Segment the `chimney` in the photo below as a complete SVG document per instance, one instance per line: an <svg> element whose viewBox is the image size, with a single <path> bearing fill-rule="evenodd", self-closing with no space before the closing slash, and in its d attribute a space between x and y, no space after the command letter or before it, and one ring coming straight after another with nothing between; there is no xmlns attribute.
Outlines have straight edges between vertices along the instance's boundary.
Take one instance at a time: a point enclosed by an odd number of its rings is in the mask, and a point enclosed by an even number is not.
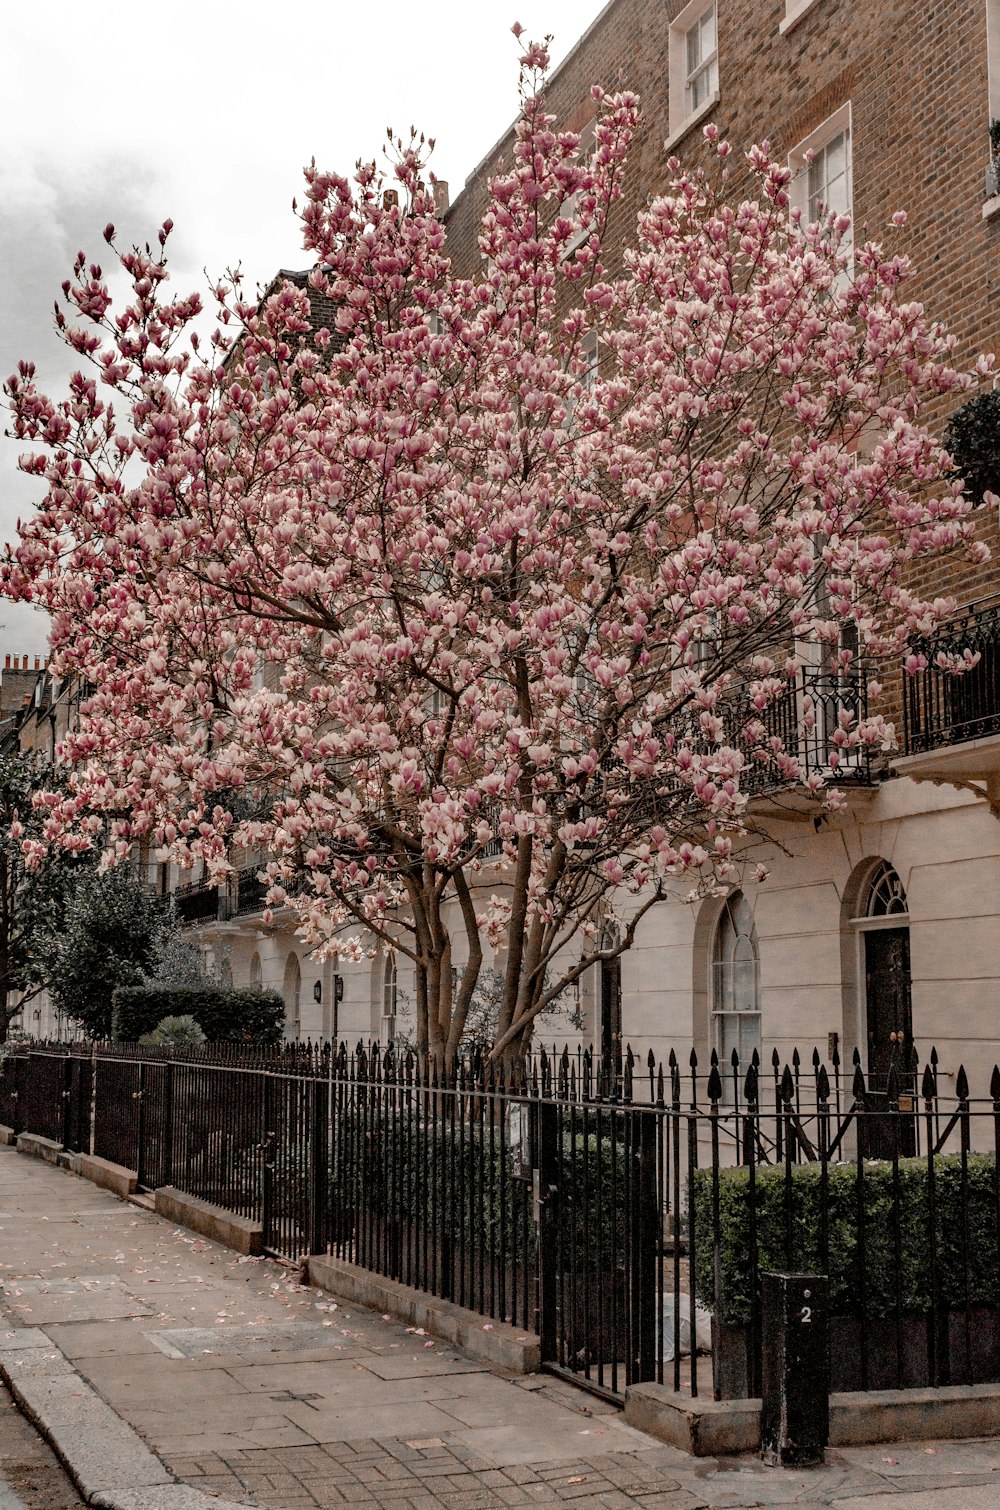
<svg viewBox="0 0 1000 1510"><path fill-rule="evenodd" d="M388 189L383 192L383 209L389 209L398 206L398 192L393 189Z"/></svg>
<svg viewBox="0 0 1000 1510"><path fill-rule="evenodd" d="M37 673L41 668L41 660L39 656L35 656L34 661L34 669Z"/></svg>
<svg viewBox="0 0 1000 1510"><path fill-rule="evenodd" d="M433 185L433 196L436 212L439 217L443 217L449 208L449 185L447 180L436 179Z"/></svg>
<svg viewBox="0 0 1000 1510"><path fill-rule="evenodd" d="M20 669L20 657L15 654L13 661L13 669L16 671Z"/></svg>
<svg viewBox="0 0 1000 1510"><path fill-rule="evenodd" d="M6 654L5 657L4 669L11 670L11 658L10 654Z"/></svg>

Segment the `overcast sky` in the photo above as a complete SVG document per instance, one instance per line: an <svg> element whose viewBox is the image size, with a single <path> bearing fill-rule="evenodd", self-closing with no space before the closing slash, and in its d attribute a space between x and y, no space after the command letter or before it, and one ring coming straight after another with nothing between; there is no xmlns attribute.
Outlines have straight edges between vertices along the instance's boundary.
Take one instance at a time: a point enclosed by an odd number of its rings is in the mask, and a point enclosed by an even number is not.
<svg viewBox="0 0 1000 1510"><path fill-rule="evenodd" d="M552 32L555 65L602 9L606 0L431 1L427 4L287 1L274 5L178 0L167 6L106 0L97 8L57 3L5 7L0 83L5 125L0 150L0 376L6 378L22 358L34 360L49 395L60 398L73 365L52 331L52 306L78 249L104 263L103 226L113 221L121 243L150 240L165 217L176 223L171 241L174 284L186 291L240 261L252 287L280 268L306 265L290 200L301 193L301 168L312 156L324 168L349 173L357 159L379 154L387 125L406 133L412 123L437 141L432 165L453 195L517 113L517 49L509 27L519 20L533 38ZM37 482L16 472L17 443L0 436L0 537L11 538L39 495ZM46 621L22 605L0 604L0 651L44 654Z"/></svg>

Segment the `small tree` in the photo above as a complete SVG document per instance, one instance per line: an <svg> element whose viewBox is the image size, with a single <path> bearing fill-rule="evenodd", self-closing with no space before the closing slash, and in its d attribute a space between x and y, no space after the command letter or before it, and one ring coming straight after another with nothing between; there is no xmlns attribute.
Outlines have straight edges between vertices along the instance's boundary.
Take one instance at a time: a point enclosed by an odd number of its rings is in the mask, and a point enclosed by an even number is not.
<svg viewBox="0 0 1000 1510"><path fill-rule="evenodd" d="M160 955L164 938L177 929L173 918L125 864L85 876L68 899L60 928L48 934L38 968L58 1011L79 1026L91 1038L111 1037L113 992L117 986L140 985Z"/></svg>
<svg viewBox="0 0 1000 1510"><path fill-rule="evenodd" d="M53 786L54 770L31 754L13 751L0 755L0 1044L6 1040L12 1020L36 997L46 984L43 964L48 942L60 929L69 897L82 876L92 871L96 855L48 849L41 864L29 868L24 851L24 841L39 843L44 833L44 813L33 805L36 794Z"/></svg>
<svg viewBox="0 0 1000 1510"><path fill-rule="evenodd" d="M79 838L94 813L109 821L112 854L148 839L224 878L233 845L270 853L271 900L295 906L305 941L327 956L393 948L413 962L419 1050L446 1064L459 1046L484 962L484 935L504 958L493 1054L518 1053L539 1014L593 964L630 947L643 917L665 898L734 884L752 780L767 776L837 804L837 793L798 757L817 715L796 681L811 641L840 681L853 669L842 626L866 652L895 655L948 611L907 591L906 569L929 552L959 548L983 559L951 461L919 417L929 401L974 387L978 375L951 367L954 342L907 297L908 262L893 245L856 239L848 261L845 217L807 226L789 207L787 166L754 147L741 165L748 194L737 204L725 144L707 127L710 167L689 172L671 158L667 186L640 214L629 245L609 229L640 112L635 95L595 90L595 149L581 160L577 133L558 130L539 93L546 51L528 46L513 157L494 176L480 230L480 277L455 276L417 140L398 145L390 195L374 163L348 179L310 167L302 216L311 290L281 283L258 306L230 279L214 289L219 328L206 349L193 331L201 299L167 295L166 222L156 250L112 251L132 290L116 311L102 269L79 255L58 320L67 342L89 365L59 402L43 395L26 363L8 384L16 436L39 448L21 463L46 492L3 571L6 591L50 610L55 668L94 688L67 746L72 797L51 805L49 836ZM844 706L823 738L830 773L848 752L892 744L884 718ZM312 330L311 289L337 307L335 329ZM251 792L260 811L239 819L225 793Z"/></svg>

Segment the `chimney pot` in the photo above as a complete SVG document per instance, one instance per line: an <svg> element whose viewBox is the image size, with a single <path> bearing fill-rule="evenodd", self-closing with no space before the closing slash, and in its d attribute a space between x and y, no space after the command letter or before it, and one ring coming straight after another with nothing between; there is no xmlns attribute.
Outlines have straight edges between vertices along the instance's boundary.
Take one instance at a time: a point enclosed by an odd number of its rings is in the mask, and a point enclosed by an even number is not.
<svg viewBox="0 0 1000 1510"><path fill-rule="evenodd" d="M5 669L11 669L11 658L10 654L5 654Z"/></svg>
<svg viewBox="0 0 1000 1510"><path fill-rule="evenodd" d="M39 656L35 656L34 661L34 670L37 671L41 669L41 661Z"/></svg>

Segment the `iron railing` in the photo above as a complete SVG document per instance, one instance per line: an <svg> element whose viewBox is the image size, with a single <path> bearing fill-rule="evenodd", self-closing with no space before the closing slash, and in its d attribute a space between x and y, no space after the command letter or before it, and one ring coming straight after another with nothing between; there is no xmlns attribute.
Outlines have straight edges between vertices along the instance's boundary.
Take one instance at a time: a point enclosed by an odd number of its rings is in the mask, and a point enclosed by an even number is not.
<svg viewBox="0 0 1000 1510"><path fill-rule="evenodd" d="M203 881L183 883L175 888L173 895L177 914L182 926L217 919L220 915L220 890L218 885Z"/></svg>
<svg viewBox="0 0 1000 1510"><path fill-rule="evenodd" d="M926 1064L894 1061L876 1084L860 1063L799 1056L699 1065L697 1057L636 1060L628 1048L605 1062L588 1049L535 1052L513 1070L472 1055L446 1078L423 1071L411 1052L308 1045L248 1052L240 1046L168 1052L125 1046L16 1047L0 1070L0 1122L82 1147L136 1170L143 1188L170 1184L262 1225L266 1251L292 1260L323 1251L481 1313L484 1327L504 1321L539 1334L544 1365L616 1399L630 1383L653 1379L680 1393L751 1398L761 1390L761 1274L777 1268L830 1276L832 1387L843 1390L1000 1381L1000 1069L994 1068L986 1098L976 1099L960 1066L951 1091L933 1050ZM74 1085L92 1099L93 1116L66 1113Z"/></svg>
<svg viewBox="0 0 1000 1510"><path fill-rule="evenodd" d="M911 650L926 657L925 669L903 677L904 752L912 755L1000 733L1000 603L994 598L974 605L931 636L913 642ZM979 659L967 672L955 673L938 665L938 656L962 658L967 650Z"/></svg>

